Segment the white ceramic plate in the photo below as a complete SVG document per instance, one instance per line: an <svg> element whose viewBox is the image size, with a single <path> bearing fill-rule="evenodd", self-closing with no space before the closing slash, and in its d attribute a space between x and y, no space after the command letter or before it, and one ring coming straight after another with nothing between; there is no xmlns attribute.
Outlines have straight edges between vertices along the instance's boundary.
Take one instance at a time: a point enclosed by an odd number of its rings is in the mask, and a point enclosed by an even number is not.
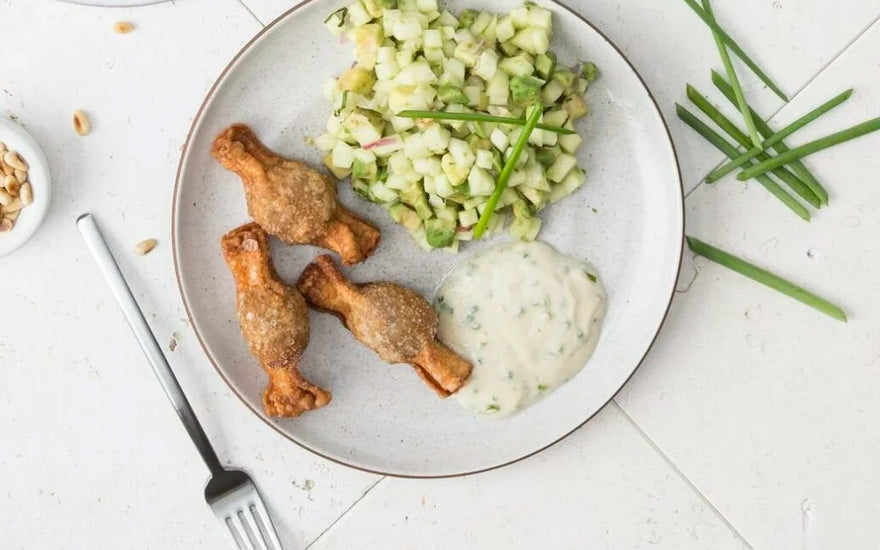
<svg viewBox="0 0 880 550"><path fill-rule="evenodd" d="M25 244L36 232L44 218L49 206L51 191L50 173L46 157L39 145L23 127L5 117L0 117L0 142L5 143L7 148L18 152L23 159L28 163L28 180L31 184L33 195L33 203L22 210L12 230L6 234L0 234L0 257L10 254Z"/></svg>
<svg viewBox="0 0 880 550"><path fill-rule="evenodd" d="M541 238L563 252L592 261L597 266L609 291L608 314L597 352L581 373L542 402L506 420L477 419L451 399L438 399L409 366L387 365L353 339L334 316L311 312L311 340L301 366L309 379L334 393L329 406L294 419L278 420L264 417L260 397L265 384L264 374L248 353L236 320L233 282L222 259L218 242L221 234L248 220L240 179L222 169L209 155L212 138L229 123L246 122L276 151L320 165L320 154L304 140L322 132L331 107L319 91L325 80L347 68L352 60L351 45L341 45L321 25L325 17L345 2L313 0L297 6L270 25L237 55L211 90L195 120L182 155L174 199L173 232L175 259L181 292L194 327L211 361L236 394L255 412L286 437L323 456L354 467L386 474L423 477L457 475L498 467L540 451L575 430L606 404L637 368L655 338L672 297L682 251L683 209L679 170L667 128L648 90L627 59L597 30L563 5L545 3L554 13L554 51L569 65L586 58L600 66L601 76L588 93L592 112L581 128L585 141L580 161L589 173L588 183L573 196L545 210ZM366 263L345 270L355 281L392 280L418 290L431 300L437 286L453 265L492 242L465 245L460 255L423 251L378 206L365 203L341 183L341 201L382 228L382 243ZM276 242L272 246L278 273L292 282L319 250L309 247L286 247ZM520 0L472 0L447 2L445 6L455 12L465 7L510 11Z"/></svg>

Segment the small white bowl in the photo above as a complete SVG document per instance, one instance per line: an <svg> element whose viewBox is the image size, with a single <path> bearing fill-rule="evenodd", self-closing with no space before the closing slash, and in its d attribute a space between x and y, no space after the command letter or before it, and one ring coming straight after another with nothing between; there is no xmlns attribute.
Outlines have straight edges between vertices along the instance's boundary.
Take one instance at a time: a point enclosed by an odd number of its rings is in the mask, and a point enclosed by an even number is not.
<svg viewBox="0 0 880 550"><path fill-rule="evenodd" d="M0 117L0 142L4 143L8 150L17 151L29 166L28 173L28 180L31 184L33 195L33 202L22 210L11 231L0 235L0 257L10 254L26 243L36 231L44 218L49 206L51 189L50 175L47 158L37 142L18 124L4 117Z"/></svg>

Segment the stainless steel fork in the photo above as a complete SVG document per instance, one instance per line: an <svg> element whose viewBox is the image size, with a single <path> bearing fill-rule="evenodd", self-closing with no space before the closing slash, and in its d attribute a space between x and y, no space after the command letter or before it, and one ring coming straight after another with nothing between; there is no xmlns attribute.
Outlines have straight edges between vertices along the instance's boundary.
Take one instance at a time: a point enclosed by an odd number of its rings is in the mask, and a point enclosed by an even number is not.
<svg viewBox="0 0 880 550"><path fill-rule="evenodd" d="M237 470L227 470L222 467L207 437L187 400L128 286L93 217L89 214L84 214L77 219L77 225L88 248L98 265L114 296L172 405L211 473L211 477L205 489L205 500L224 527L227 537L234 547L244 550L283 550L279 539L263 502L253 482L245 472Z"/></svg>

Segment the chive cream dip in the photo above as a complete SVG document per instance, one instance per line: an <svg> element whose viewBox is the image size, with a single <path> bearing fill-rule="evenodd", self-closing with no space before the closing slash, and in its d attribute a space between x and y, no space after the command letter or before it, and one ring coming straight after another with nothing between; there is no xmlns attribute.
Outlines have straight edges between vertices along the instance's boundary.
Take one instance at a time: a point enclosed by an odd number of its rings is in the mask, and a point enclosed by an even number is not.
<svg viewBox="0 0 880 550"><path fill-rule="evenodd" d="M468 258L451 272L437 292L435 307L439 314L439 337L474 364L470 381L455 394L458 401L467 409L485 416L502 417L528 406L542 398L567 381L582 369L596 347L605 311L607 294L591 264L559 253L549 245L539 242L511 242L495 246Z"/></svg>

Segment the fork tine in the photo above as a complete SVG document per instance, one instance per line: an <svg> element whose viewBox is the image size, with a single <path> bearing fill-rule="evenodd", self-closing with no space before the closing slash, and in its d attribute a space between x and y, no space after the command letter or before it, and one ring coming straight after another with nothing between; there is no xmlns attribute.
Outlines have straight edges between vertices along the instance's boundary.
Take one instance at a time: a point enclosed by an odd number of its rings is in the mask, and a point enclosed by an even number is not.
<svg viewBox="0 0 880 550"><path fill-rule="evenodd" d="M227 538L229 543L232 548L241 548L239 543L238 536L234 531L234 529L231 523L231 519L227 517L225 519L217 517L225 528L224 532L225 534L225 538Z"/></svg>
<svg viewBox="0 0 880 550"><path fill-rule="evenodd" d="M282 546L267 510L259 494L257 494L257 498L254 499L251 510L263 526L268 535L273 547L278 550L282 550Z"/></svg>
<svg viewBox="0 0 880 550"><path fill-rule="evenodd" d="M238 537L240 541L240 547L244 550L255 550L253 545L243 524L237 513L234 513L229 515L230 528Z"/></svg>
<svg viewBox="0 0 880 550"><path fill-rule="evenodd" d="M244 517L245 521L253 534L254 534L254 541L260 550L269 550L267 546L263 535L257 523L249 506L246 506L244 511L238 512Z"/></svg>

